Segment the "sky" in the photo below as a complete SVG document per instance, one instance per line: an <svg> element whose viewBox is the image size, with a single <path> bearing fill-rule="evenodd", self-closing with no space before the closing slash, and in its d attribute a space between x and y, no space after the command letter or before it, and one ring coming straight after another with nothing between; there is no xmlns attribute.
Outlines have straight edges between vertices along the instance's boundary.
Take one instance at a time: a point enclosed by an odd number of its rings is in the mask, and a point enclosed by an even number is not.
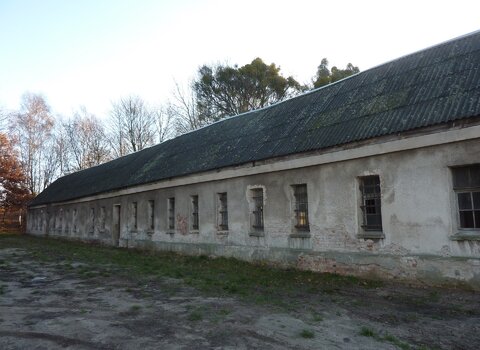
<svg viewBox="0 0 480 350"><path fill-rule="evenodd" d="M0 0L0 109L15 110L20 107L21 97L25 92L40 93L45 97L54 114L69 116L82 106L102 118L108 116L112 102L129 95L138 95L154 106L163 103L170 98L176 82L186 87L201 65L220 63L244 65L257 57L280 66L283 75L292 75L301 83L310 82L322 58L327 57L331 65L343 67L350 62L364 70L416 51L480 29L480 1L463 0L447 1L404 0L400 1L346 0L329 1L291 0L287 1L277 0L197 0Z"/></svg>

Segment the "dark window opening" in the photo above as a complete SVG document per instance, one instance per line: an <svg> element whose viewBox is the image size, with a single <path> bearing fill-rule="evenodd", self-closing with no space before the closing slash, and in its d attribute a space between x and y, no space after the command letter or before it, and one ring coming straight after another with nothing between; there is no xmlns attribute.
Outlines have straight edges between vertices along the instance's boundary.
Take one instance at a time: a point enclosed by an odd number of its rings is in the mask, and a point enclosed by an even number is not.
<svg viewBox="0 0 480 350"><path fill-rule="evenodd" d="M362 203L361 207L363 214L363 222L362 226L364 230L371 231L382 231L381 204L381 195L380 180L379 176L367 176L361 178L360 188L362 196Z"/></svg>
<svg viewBox="0 0 480 350"><path fill-rule="evenodd" d="M154 214L155 204L154 200L150 200L148 201L149 219L149 229L152 230L154 229Z"/></svg>
<svg viewBox="0 0 480 350"><path fill-rule="evenodd" d="M294 190L295 204L294 210L295 216L295 227L298 229L305 230L309 230L308 207L308 203L307 186L305 183L300 185L293 185Z"/></svg>
<svg viewBox="0 0 480 350"><path fill-rule="evenodd" d="M228 230L228 212L227 197L227 193L220 193L218 194L219 204L219 229L222 230Z"/></svg>
<svg viewBox="0 0 480 350"><path fill-rule="evenodd" d="M466 166L454 168L452 169L453 175L453 182L455 193L456 191L459 216L459 224L461 229L480 229L480 165L472 165L470 166Z"/></svg>
<svg viewBox="0 0 480 350"><path fill-rule="evenodd" d="M264 189L261 188L257 189L253 189L252 192L252 197L254 206L253 213L253 228L257 229L261 229L260 230L264 228L264 221L263 212L264 210L263 205L264 199L263 194L263 190Z"/></svg>
<svg viewBox="0 0 480 350"><path fill-rule="evenodd" d="M138 227L138 213L137 202L133 202L132 205L132 212L133 228L135 231Z"/></svg>
<svg viewBox="0 0 480 350"><path fill-rule="evenodd" d="M106 220L106 216L105 207L101 207L100 210L100 228L101 230L105 230Z"/></svg>
<svg viewBox="0 0 480 350"><path fill-rule="evenodd" d="M173 197L168 199L168 228L172 230L175 229L175 198Z"/></svg>
<svg viewBox="0 0 480 350"><path fill-rule="evenodd" d="M95 210L94 208L90 208L90 232L94 232L95 224Z"/></svg>
<svg viewBox="0 0 480 350"><path fill-rule="evenodd" d="M191 197L192 201L192 230L198 230L199 228L199 218L198 199L198 195L195 195Z"/></svg>

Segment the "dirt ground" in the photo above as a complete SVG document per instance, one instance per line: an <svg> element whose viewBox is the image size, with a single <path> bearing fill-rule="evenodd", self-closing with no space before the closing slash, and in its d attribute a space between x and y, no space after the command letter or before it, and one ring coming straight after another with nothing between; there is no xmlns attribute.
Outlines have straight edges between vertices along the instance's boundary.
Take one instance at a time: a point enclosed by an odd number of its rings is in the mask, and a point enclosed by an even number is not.
<svg viewBox="0 0 480 350"><path fill-rule="evenodd" d="M284 301L289 307L266 303L261 304L237 296L207 295L188 285L180 278L148 278L122 274L121 267L110 265L106 274L102 267L73 259L46 261L37 258L29 249L0 244L0 349L423 349L480 349L480 294L469 291L410 287L399 284L384 284L375 288L342 287L314 296L300 293L298 298Z"/></svg>

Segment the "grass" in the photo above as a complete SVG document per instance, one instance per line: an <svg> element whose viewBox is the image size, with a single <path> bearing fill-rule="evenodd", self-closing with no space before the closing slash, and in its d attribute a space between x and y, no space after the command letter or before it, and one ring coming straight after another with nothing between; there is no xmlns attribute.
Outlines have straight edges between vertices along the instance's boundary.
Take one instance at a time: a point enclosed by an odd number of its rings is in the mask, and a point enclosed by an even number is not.
<svg viewBox="0 0 480 350"><path fill-rule="evenodd" d="M312 315L312 320L315 322L319 322L323 321L323 316L320 314L316 312L313 312Z"/></svg>
<svg viewBox="0 0 480 350"><path fill-rule="evenodd" d="M364 280L353 277L324 273L276 268L266 264L253 264L231 258L210 258L203 256L186 256L173 253L116 248L49 238L40 238L22 235L1 235L0 240L0 247L22 248L27 250L33 258L42 262L69 263L73 261L89 264L75 268L75 272L86 278L111 275L113 273L117 275L135 276L141 279L170 278L181 279L187 284L203 292L218 295L232 295L263 304L283 306L282 298L287 297L297 298L300 290L303 296L335 293L343 287L366 288L374 288L380 286L381 282Z"/></svg>
<svg viewBox="0 0 480 350"><path fill-rule="evenodd" d="M383 336L376 332L372 329L368 327L362 327L359 333L361 335L367 337L371 337L379 341L386 342L388 342L394 345L403 350L407 350L411 349L410 345L407 343L403 342L394 336L386 332L384 336Z"/></svg>
<svg viewBox="0 0 480 350"><path fill-rule="evenodd" d="M130 307L130 311L135 312L136 312L140 311L142 307L139 305L133 305Z"/></svg>
<svg viewBox="0 0 480 350"><path fill-rule="evenodd" d="M306 339L310 339L314 338L315 335L313 331L304 329L304 330L301 331L300 335L301 337Z"/></svg>
<svg viewBox="0 0 480 350"><path fill-rule="evenodd" d="M199 321L203 319L204 318L203 314L203 310L199 308L190 313L187 318L188 318L189 321Z"/></svg>
<svg viewBox="0 0 480 350"><path fill-rule="evenodd" d="M376 333L371 329L367 327L362 327L360 331L360 335L367 337L376 337Z"/></svg>

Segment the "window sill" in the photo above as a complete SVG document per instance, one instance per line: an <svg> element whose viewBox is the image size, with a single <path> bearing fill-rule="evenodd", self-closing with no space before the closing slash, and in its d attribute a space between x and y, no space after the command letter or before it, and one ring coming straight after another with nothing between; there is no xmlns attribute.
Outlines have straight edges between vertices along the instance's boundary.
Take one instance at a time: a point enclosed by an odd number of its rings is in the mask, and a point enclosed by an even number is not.
<svg viewBox="0 0 480 350"><path fill-rule="evenodd" d="M385 238L385 233L384 235L383 231L366 231L357 235L357 238L362 239L381 239Z"/></svg>
<svg viewBox="0 0 480 350"><path fill-rule="evenodd" d="M311 234L307 231L302 231L304 232L298 232L290 234L290 238L311 238Z"/></svg>
<svg viewBox="0 0 480 350"><path fill-rule="evenodd" d="M188 233L193 234L199 234L200 233L199 230L192 230Z"/></svg>
<svg viewBox="0 0 480 350"><path fill-rule="evenodd" d="M152 236L154 234L154 230L150 230L146 231L147 235Z"/></svg>
<svg viewBox="0 0 480 350"><path fill-rule="evenodd" d="M173 235L176 233L174 231L170 230L165 232L167 233L165 234L169 235Z"/></svg>
<svg viewBox="0 0 480 350"><path fill-rule="evenodd" d="M217 233L217 235L224 236L225 236L229 234L229 231L227 230L218 230Z"/></svg>
<svg viewBox="0 0 480 350"><path fill-rule="evenodd" d="M302 232L308 231L306 232L310 231L310 227L308 226L301 226L295 225L294 228L298 231L304 231Z"/></svg>
<svg viewBox="0 0 480 350"><path fill-rule="evenodd" d="M249 236L252 237L264 237L264 232L257 232L253 231L255 232L249 232Z"/></svg>
<svg viewBox="0 0 480 350"><path fill-rule="evenodd" d="M480 241L480 230L470 231L466 230L464 231L460 231L450 237L450 240L457 241L468 241L466 240L475 241Z"/></svg>

